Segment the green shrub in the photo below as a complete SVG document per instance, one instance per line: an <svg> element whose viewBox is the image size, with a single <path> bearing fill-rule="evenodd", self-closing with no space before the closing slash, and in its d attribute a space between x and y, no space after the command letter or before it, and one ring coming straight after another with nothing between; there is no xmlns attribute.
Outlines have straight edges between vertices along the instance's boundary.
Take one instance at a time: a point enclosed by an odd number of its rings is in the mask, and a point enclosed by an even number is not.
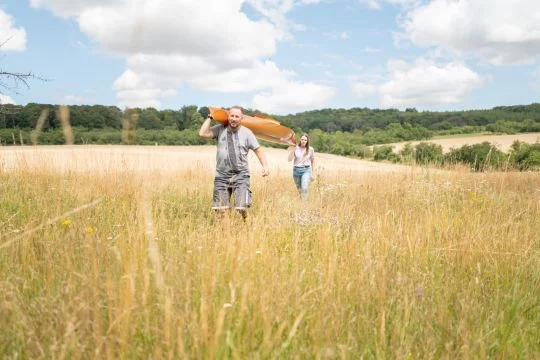
<svg viewBox="0 0 540 360"><path fill-rule="evenodd" d="M540 170L540 141L533 144L524 143L524 142L515 141L511 147L510 153L511 161L514 166L521 171L532 170Z"/></svg>
<svg viewBox="0 0 540 360"><path fill-rule="evenodd" d="M412 162L412 161L414 157L414 147L409 143L408 143L403 146L403 147L399 152L400 158L401 156L401 161L404 162L408 163Z"/></svg>
<svg viewBox="0 0 540 360"><path fill-rule="evenodd" d="M373 152L370 147L362 144L358 144L360 145L356 145L354 151L354 155L363 159L373 158Z"/></svg>
<svg viewBox="0 0 540 360"><path fill-rule="evenodd" d="M445 155L444 159L445 163L463 163L468 165L475 171L483 171L491 169L502 169L508 164L507 155L488 142L483 142L483 143L471 145L465 145L457 149L451 149L451 151Z"/></svg>
<svg viewBox="0 0 540 360"><path fill-rule="evenodd" d="M414 155L415 160L417 164L426 164L441 163L443 158L442 146L438 144L425 142L421 142L415 146Z"/></svg>
<svg viewBox="0 0 540 360"><path fill-rule="evenodd" d="M373 157L375 161L380 161L387 160L395 162L400 159L398 157L394 152L393 154L393 146L387 145L384 145L380 146L375 146L373 149Z"/></svg>

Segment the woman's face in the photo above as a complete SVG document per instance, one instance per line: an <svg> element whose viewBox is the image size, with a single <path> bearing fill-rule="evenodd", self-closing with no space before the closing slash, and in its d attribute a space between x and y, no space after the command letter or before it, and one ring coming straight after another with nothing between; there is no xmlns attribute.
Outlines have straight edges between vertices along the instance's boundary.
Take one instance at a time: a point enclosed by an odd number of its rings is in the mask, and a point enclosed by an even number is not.
<svg viewBox="0 0 540 360"><path fill-rule="evenodd" d="M300 139L300 145L303 147L305 147L307 143L308 139L306 136L302 136Z"/></svg>

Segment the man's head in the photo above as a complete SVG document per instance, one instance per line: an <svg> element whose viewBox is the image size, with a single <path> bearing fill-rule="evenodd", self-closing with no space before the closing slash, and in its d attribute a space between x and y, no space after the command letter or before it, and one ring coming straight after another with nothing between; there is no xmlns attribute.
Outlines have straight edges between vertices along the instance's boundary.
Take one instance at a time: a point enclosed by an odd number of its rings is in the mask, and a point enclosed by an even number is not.
<svg viewBox="0 0 540 360"><path fill-rule="evenodd" d="M236 130L241 124L241 123L243 116L242 108L238 106L234 106L229 110L228 121L229 125L231 129Z"/></svg>

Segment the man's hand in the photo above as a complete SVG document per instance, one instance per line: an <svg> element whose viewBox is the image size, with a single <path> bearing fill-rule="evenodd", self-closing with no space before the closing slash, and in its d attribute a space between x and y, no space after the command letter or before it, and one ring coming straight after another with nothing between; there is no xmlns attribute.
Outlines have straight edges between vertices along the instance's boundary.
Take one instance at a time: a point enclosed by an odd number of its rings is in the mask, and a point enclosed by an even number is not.
<svg viewBox="0 0 540 360"><path fill-rule="evenodd" d="M295 135L292 131L288 136L284 137L282 137L281 136L280 141L287 143L290 146L296 146L295 137Z"/></svg>
<svg viewBox="0 0 540 360"><path fill-rule="evenodd" d="M263 177L265 177L269 175L269 170L267 166L263 166L262 171L262 173L261 171Z"/></svg>

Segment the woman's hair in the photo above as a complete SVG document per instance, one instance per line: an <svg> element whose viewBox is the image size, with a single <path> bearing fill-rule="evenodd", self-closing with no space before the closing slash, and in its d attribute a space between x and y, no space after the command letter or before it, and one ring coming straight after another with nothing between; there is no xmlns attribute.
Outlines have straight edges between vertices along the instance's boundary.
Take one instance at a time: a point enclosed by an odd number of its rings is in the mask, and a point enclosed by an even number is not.
<svg viewBox="0 0 540 360"><path fill-rule="evenodd" d="M298 146L300 146L301 142L301 138L305 136L307 140L306 143L305 152L304 156L307 156L309 153L309 137L307 133L302 133L302 134L299 139Z"/></svg>

